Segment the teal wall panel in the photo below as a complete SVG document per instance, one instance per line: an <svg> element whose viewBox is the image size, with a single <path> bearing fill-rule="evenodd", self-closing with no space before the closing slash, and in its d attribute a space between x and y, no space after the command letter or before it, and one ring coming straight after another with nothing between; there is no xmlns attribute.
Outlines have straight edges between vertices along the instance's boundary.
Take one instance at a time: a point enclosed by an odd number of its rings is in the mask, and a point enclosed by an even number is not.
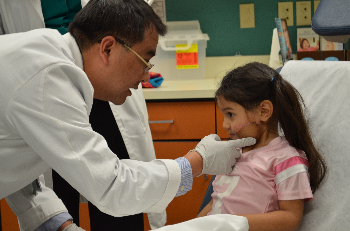
<svg viewBox="0 0 350 231"><path fill-rule="evenodd" d="M165 0L166 6L166 15L167 21L178 21L199 20L202 32L208 34L210 38L207 44L207 56L232 56L237 54L246 55L270 55L272 36L272 32L275 27L275 17L278 17L278 2L283 2L276 0ZM255 15L255 28L240 28L239 5L248 3L254 3ZM293 53L296 53L297 39L297 34L295 0L293 0L294 18L294 26L289 26L289 30ZM314 1L311 1L312 16Z"/></svg>

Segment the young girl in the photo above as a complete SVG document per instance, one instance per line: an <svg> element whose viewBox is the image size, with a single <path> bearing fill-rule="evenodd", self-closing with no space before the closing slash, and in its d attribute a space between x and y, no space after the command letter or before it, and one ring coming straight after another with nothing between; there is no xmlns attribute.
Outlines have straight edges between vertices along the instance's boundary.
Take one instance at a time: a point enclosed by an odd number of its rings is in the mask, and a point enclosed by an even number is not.
<svg viewBox="0 0 350 231"><path fill-rule="evenodd" d="M239 159L230 174L217 176L213 183L214 192L210 203L200 212L199 217L214 214L232 214L244 216L248 219L250 231L257 230L261 231L266 230L296 230L300 225L303 214L304 202L310 201L313 197L313 193L318 188L326 173L326 164L314 145L303 112L303 100L297 90L274 70L263 64L257 63L251 63L227 73L216 93L218 106L224 115L223 127L228 130L231 139L253 137L257 140L255 145L243 148ZM283 137L279 135L279 126L283 133Z"/></svg>

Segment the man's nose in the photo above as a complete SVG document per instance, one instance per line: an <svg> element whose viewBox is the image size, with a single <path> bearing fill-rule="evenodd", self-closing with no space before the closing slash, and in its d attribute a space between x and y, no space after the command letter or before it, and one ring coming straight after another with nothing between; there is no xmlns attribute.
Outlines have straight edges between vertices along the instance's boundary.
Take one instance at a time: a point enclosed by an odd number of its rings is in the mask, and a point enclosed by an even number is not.
<svg viewBox="0 0 350 231"><path fill-rule="evenodd" d="M141 82L148 82L149 80L149 72L147 72L143 74L141 80Z"/></svg>

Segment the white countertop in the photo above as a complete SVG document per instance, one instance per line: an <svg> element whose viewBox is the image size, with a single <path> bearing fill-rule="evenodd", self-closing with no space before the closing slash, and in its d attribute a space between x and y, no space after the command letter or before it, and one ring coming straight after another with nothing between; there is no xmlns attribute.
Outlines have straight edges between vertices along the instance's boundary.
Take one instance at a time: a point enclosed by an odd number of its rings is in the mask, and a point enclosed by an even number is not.
<svg viewBox="0 0 350 231"><path fill-rule="evenodd" d="M214 98L214 95L220 81L215 79L205 79L201 80L164 80L162 84L159 88L144 88L143 91L146 100L157 99L187 99L210 98Z"/></svg>
<svg viewBox="0 0 350 231"><path fill-rule="evenodd" d="M228 71L244 64L255 61L267 64L268 66L269 60L269 56L263 55L265 56L240 56L218 57L206 57L206 76L201 80L186 80L166 79L166 77L160 87L156 88L143 88L143 92L146 100L188 99L214 98L214 94L220 83L222 79Z"/></svg>

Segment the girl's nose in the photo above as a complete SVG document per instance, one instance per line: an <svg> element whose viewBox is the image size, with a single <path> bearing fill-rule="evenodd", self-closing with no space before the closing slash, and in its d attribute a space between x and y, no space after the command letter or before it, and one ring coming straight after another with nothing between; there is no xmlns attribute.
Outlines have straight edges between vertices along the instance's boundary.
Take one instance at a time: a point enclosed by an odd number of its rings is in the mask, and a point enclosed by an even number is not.
<svg viewBox="0 0 350 231"><path fill-rule="evenodd" d="M230 124L224 119L223 125L223 129L228 130L230 130Z"/></svg>

